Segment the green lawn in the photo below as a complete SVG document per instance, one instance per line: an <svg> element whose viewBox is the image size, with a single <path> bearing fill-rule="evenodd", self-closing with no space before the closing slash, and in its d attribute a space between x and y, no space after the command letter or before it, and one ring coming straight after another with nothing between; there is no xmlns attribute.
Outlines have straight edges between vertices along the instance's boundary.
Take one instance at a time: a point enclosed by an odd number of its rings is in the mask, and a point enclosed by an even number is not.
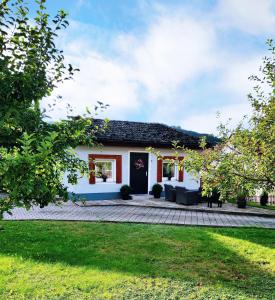
<svg viewBox="0 0 275 300"><path fill-rule="evenodd" d="M254 202L249 202L248 200L247 205L253 207L266 209L271 210L275 210L275 206L273 205L271 205L261 206L260 203Z"/></svg>
<svg viewBox="0 0 275 300"><path fill-rule="evenodd" d="M274 286L275 256L275 231L262 229L246 229L183 227L156 225L113 224L76 222L16 221L2 221L0 233L0 299L159 299L275 299Z"/></svg>

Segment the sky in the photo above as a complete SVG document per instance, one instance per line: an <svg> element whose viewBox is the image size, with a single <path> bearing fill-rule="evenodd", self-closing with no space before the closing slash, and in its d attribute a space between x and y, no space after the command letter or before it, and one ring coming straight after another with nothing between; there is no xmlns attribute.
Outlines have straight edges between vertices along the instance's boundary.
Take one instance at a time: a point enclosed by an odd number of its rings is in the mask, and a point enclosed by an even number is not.
<svg viewBox="0 0 275 300"><path fill-rule="evenodd" d="M218 124L217 111L223 123L231 117L233 124L239 121L243 115L249 114L250 110L247 94L252 91L253 83L247 79L251 74L257 74L263 57L267 52L266 40L275 36L275 0L151 0L47 0L48 11L54 15L56 11L63 7L69 14L70 27L62 32L57 41L58 47L63 49L67 62L80 69L72 81L67 81L55 90L49 101L55 99L57 95L62 95L63 100L54 111L50 113L53 119L63 118L66 114L65 103L71 103L76 114L84 112L86 107L93 108L98 100L111 106L97 117L135 121L158 122L204 133L217 133L216 128Z"/></svg>

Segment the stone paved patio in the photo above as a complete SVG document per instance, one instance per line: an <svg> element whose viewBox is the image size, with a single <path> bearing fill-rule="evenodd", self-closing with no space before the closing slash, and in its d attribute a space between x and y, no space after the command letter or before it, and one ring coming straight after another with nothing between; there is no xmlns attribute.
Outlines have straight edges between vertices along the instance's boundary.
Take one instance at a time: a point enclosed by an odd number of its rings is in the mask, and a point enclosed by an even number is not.
<svg viewBox="0 0 275 300"><path fill-rule="evenodd" d="M206 203L201 203L198 205L190 206L186 206L178 204L174 202L165 201L164 198L156 199L149 195L134 195L132 200L123 200L119 199L113 200L86 201L85 203L79 201L77 205L84 206L103 206L114 205L139 206L143 207L164 208L170 208L186 210L192 210L206 212L228 213L237 214L254 215L263 216L273 216L275 219L275 211L260 208L252 207L247 206L246 209L239 209L236 205L229 203L225 203L222 208L218 208L217 204L213 204L213 208L208 208Z"/></svg>
<svg viewBox="0 0 275 300"><path fill-rule="evenodd" d="M13 210L13 215L4 214L4 220L59 220L82 221L123 222L138 223L164 224L185 225L211 226L232 227L254 227L275 228L275 218L271 218L256 216L234 215L223 213L210 212L205 211L205 212L193 210L185 210L170 208L161 208L134 206L110 205L103 205L83 207L78 206L71 202L69 202L58 207L51 205L42 209L35 207L28 211L22 208L17 208Z"/></svg>

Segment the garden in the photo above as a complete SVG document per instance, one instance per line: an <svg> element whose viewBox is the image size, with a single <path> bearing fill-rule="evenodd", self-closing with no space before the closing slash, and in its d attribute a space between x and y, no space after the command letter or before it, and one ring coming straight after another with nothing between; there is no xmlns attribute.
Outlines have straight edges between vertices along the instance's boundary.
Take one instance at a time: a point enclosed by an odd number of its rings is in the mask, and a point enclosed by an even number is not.
<svg viewBox="0 0 275 300"><path fill-rule="evenodd" d="M274 299L274 278L275 266L274 231L266 229L206 228L165 226L159 225L111 224L101 223L32 221L34 222L2 221L0 233L0 299L7 299Z"/></svg>

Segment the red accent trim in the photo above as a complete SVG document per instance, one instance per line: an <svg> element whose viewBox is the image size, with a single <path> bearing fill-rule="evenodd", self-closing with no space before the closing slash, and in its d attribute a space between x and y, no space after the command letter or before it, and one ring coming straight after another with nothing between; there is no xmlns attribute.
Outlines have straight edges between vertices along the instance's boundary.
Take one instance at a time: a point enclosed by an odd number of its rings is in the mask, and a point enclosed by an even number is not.
<svg viewBox="0 0 275 300"><path fill-rule="evenodd" d="M95 184L95 177L94 173L95 169L95 164L91 161L90 160L90 156L89 159L89 171L90 169L89 178L89 184Z"/></svg>
<svg viewBox="0 0 275 300"><path fill-rule="evenodd" d="M89 181L90 184L94 184L96 183L95 176L94 172L95 168L94 160L97 159L112 159L116 160L116 183L121 183L122 181L122 159L121 155L117 155L99 154L90 154L88 155L89 163L89 168L90 172Z"/></svg>
<svg viewBox="0 0 275 300"><path fill-rule="evenodd" d="M160 158L157 162L157 182L162 182L162 161Z"/></svg>
<svg viewBox="0 0 275 300"><path fill-rule="evenodd" d="M179 176L178 180L179 182L183 182L184 180L184 170L183 167L180 171L179 169Z"/></svg>
<svg viewBox="0 0 275 300"><path fill-rule="evenodd" d="M116 183L121 183L122 181L122 159L121 155L118 155L116 159Z"/></svg>
<svg viewBox="0 0 275 300"><path fill-rule="evenodd" d="M162 167L163 169L162 163L163 159L162 161L161 159L157 161L157 182L162 182L162 171L163 173ZM184 180L184 169L183 167L180 171L179 169L179 176L178 180L179 182L183 182ZM177 157L171 156L163 156L164 161L166 159L174 159ZM184 157L180 157L177 159L182 160L184 159Z"/></svg>

